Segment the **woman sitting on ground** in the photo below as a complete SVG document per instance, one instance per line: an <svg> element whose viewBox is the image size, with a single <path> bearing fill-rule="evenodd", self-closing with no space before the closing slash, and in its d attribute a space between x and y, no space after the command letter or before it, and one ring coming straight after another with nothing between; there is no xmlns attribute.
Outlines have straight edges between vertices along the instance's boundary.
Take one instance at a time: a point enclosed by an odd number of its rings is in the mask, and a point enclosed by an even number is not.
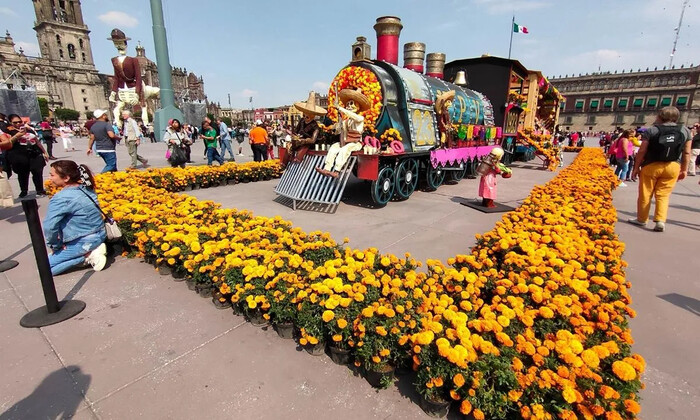
<svg viewBox="0 0 700 420"><path fill-rule="evenodd" d="M46 243L52 251L49 260L52 274L56 275L62 273L75 266L86 264L91 265L96 272L103 269L106 263L106 234L103 217L99 207L97 196L95 192L95 181L92 173L87 166L68 160L59 160L51 163L50 180L61 190L51 198L43 225Z"/></svg>

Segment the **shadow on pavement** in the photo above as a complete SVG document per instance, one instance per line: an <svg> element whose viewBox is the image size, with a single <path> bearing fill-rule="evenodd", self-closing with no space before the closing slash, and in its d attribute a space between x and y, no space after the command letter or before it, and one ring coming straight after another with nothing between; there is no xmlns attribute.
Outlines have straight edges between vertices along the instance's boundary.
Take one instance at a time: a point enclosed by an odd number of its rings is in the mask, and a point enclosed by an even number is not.
<svg viewBox="0 0 700 420"><path fill-rule="evenodd" d="M32 246L31 243L29 243L17 251L10 255L3 258L3 259L7 260L11 260L21 254Z"/></svg>
<svg viewBox="0 0 700 420"><path fill-rule="evenodd" d="M87 270L81 278L66 295L63 300L67 301L68 300L72 300L77 294L83 286L87 281L95 272L94 270Z"/></svg>
<svg viewBox="0 0 700 420"><path fill-rule="evenodd" d="M676 306L686 310L692 313L697 316L700 316L700 300L675 293L669 293L671 294L659 295L656 296Z"/></svg>
<svg viewBox="0 0 700 420"><path fill-rule="evenodd" d="M17 204L13 206L8 208L0 208L0 220L6 221L13 224L22 222L26 221L21 204Z"/></svg>
<svg viewBox="0 0 700 420"><path fill-rule="evenodd" d="M0 420L29 419L57 419L72 418L76 412L86 393L91 381L91 376L83 373L79 366L71 365L54 371L41 382L32 393L12 406L0 415ZM74 389L66 389L67 381L74 381Z"/></svg>

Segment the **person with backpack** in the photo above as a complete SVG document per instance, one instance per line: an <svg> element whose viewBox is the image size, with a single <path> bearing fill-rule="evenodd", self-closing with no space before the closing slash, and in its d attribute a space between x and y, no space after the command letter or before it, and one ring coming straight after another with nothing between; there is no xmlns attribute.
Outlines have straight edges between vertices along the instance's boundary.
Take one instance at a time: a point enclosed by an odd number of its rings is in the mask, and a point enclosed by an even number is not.
<svg viewBox="0 0 700 420"><path fill-rule="evenodd" d="M656 200L654 219L655 224L654 231L663 233L665 226L669 204L669 198L677 180L682 180L686 177L690 160L691 145L690 138L690 133L687 127L677 123L680 115L678 109L672 106L666 106L659 111L655 124L644 132L643 140L636 158L632 175L633 179L639 176L639 190L637 204L637 217L628 220L629 223L640 226L646 226L649 216L652 195Z"/></svg>

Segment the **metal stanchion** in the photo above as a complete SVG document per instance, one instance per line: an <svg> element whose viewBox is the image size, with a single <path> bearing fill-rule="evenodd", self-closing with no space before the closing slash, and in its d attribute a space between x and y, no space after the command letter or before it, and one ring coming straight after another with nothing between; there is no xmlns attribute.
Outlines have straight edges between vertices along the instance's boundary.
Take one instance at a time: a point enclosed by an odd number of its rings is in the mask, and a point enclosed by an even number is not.
<svg viewBox="0 0 700 420"><path fill-rule="evenodd" d="M66 320L76 315L84 310L86 305L83 301L76 300L58 301L45 244L39 216L36 199L22 200L22 205L26 218L45 299L47 305L31 311L23 316L20 321L21 326L29 328L41 327L58 323Z"/></svg>

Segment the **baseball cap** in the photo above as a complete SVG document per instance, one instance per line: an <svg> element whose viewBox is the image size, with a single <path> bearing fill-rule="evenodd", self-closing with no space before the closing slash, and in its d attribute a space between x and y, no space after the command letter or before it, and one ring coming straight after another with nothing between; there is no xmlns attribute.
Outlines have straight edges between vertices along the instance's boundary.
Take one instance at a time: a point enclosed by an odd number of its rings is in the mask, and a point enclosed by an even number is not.
<svg viewBox="0 0 700 420"><path fill-rule="evenodd" d="M94 111L93 114L96 119L99 118L107 113L109 111L98 109Z"/></svg>

